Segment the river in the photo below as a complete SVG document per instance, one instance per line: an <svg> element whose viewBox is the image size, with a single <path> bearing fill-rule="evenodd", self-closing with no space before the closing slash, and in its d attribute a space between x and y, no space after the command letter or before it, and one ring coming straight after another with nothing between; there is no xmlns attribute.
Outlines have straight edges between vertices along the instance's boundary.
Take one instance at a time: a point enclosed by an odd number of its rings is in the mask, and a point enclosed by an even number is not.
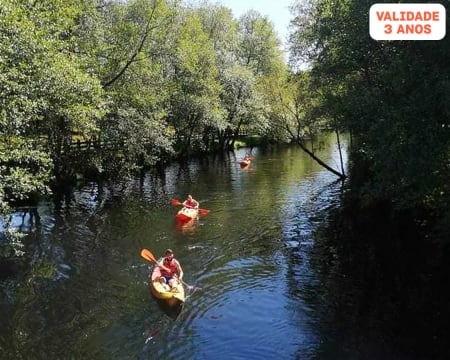
<svg viewBox="0 0 450 360"><path fill-rule="evenodd" d="M389 339L344 328L356 317L355 308L348 304L348 313L332 314L335 288L350 295L355 291L354 284L348 284L345 274L324 275L327 263L333 262L333 249L317 245L317 230L327 222L328 210L340 202L341 186L334 175L323 169L296 147L277 147L268 149L253 149L254 160L249 168L242 169L238 162L249 149L242 149L222 157L214 156L169 166L161 175L151 173L119 183L103 185L87 184L59 198L50 198L40 203L33 216L26 212L15 213L14 226L27 232L25 255L30 264L16 274L2 276L0 348L6 359L279 359L348 359L389 357ZM149 290L148 274L152 266L139 255L143 247L160 257L166 248L172 248L185 273L184 281L193 286L180 313L172 314L154 299ZM209 213L187 228L177 227L174 217L178 208L170 204L172 199L184 200L191 193ZM339 156L333 140L329 140L318 155L329 164L339 170Z"/></svg>

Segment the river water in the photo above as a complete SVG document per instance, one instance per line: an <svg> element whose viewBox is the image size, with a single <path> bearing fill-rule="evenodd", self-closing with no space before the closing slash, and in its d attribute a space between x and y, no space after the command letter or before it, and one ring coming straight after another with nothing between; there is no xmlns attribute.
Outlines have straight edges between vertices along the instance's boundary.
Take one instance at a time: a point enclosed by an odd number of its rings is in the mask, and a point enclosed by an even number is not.
<svg viewBox="0 0 450 360"><path fill-rule="evenodd" d="M192 160L184 165L174 164L158 175L151 173L119 183L106 185L88 184L62 197L41 202L35 212L17 212L13 225L30 234L25 240L27 264L18 273L4 274L0 280L1 296L0 358L15 359L276 359L342 359L377 358L386 352L391 340L365 333L357 334L343 326L358 316L351 304L354 284L347 284L345 273L326 277L326 264L333 260L333 249L319 246L316 240L319 226L326 224L329 209L340 204L341 185L334 176L319 166L296 147L253 149L254 160L249 168L242 169L237 162L250 149L242 149L226 156ZM185 306L174 315L153 298L148 287L148 275L152 265L140 256L141 248L147 248L158 257L170 246L183 267L185 282L191 285ZM171 198L183 200L190 192L209 213L190 226L182 229L175 222L176 206L171 205ZM348 294L348 313L333 314L333 291L338 288ZM331 139L318 154L331 166L339 169L339 155Z"/></svg>

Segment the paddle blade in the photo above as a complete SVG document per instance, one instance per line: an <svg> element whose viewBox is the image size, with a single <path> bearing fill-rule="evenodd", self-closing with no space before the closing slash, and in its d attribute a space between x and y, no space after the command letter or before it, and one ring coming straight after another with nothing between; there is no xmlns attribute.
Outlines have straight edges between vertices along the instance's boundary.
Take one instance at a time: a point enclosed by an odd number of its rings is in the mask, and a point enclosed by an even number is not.
<svg viewBox="0 0 450 360"><path fill-rule="evenodd" d="M210 211L211 210L203 209L199 209L199 213L202 215L205 215L209 213Z"/></svg>
<svg viewBox="0 0 450 360"><path fill-rule="evenodd" d="M153 254L147 249L142 249L141 254L142 257L151 262L157 263L157 261Z"/></svg>
<svg viewBox="0 0 450 360"><path fill-rule="evenodd" d="M176 199L172 199L171 202L171 204L175 206L179 206L183 204L178 200Z"/></svg>

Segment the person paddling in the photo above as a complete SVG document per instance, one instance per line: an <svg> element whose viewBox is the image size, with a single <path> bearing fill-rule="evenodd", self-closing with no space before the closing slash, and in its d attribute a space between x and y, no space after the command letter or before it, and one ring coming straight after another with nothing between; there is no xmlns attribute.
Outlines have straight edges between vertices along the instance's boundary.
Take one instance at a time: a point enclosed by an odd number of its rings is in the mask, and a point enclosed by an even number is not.
<svg viewBox="0 0 450 360"><path fill-rule="evenodd" d="M194 199L193 199L192 195L189 194L187 197L187 199L182 203L184 207L192 209L198 209L199 207L199 202Z"/></svg>
<svg viewBox="0 0 450 360"><path fill-rule="evenodd" d="M174 257L173 251L171 249L167 249L163 258L159 260L157 264L161 269L161 275L160 282L164 281L172 289L176 288L178 281L182 282L182 280L184 273L180 264Z"/></svg>

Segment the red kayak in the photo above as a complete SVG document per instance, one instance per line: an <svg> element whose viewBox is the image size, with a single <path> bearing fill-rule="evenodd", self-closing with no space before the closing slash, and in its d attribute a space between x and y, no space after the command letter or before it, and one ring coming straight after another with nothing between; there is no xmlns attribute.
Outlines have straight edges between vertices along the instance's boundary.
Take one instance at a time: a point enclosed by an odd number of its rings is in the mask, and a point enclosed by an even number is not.
<svg viewBox="0 0 450 360"><path fill-rule="evenodd" d="M240 166L243 168L249 166L251 162L252 161L248 159L244 159L240 161Z"/></svg>
<svg viewBox="0 0 450 360"><path fill-rule="evenodd" d="M195 209L183 207L181 210L180 209L176 215L176 217L177 221L182 222L188 222L198 217L199 211L198 209Z"/></svg>

